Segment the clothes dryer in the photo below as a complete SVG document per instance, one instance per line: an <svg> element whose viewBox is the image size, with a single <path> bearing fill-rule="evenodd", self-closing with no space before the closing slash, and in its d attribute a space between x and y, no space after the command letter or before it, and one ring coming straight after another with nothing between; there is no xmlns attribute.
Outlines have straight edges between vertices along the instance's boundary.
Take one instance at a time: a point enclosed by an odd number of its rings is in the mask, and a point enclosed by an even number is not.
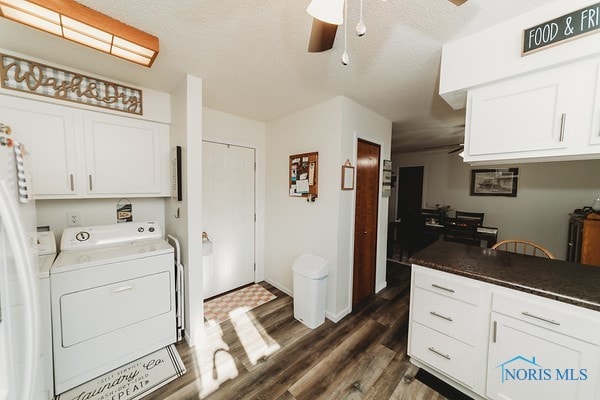
<svg viewBox="0 0 600 400"><path fill-rule="evenodd" d="M164 240L160 227L155 221L145 222L132 222L109 225L69 228L63 231L60 253L50 270L55 387L55 393L58 394L176 341L176 324L174 262L173 248Z"/></svg>

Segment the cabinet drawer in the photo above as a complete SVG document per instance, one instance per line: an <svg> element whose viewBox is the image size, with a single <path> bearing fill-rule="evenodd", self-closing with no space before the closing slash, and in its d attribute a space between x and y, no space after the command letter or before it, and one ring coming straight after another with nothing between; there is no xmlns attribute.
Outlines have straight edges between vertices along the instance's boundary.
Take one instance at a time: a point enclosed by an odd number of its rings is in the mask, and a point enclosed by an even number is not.
<svg viewBox="0 0 600 400"><path fill-rule="evenodd" d="M410 355L430 365L446 375L458 381L469 387L473 387L474 381L476 358L476 352L474 348L431 329L424 326L418 323L413 322L411 330L411 348Z"/></svg>
<svg viewBox="0 0 600 400"><path fill-rule="evenodd" d="M475 347L478 333L478 307L458 300L448 298L417 287L414 290L411 318L417 322Z"/></svg>
<svg viewBox="0 0 600 400"><path fill-rule="evenodd" d="M600 339L598 335L600 331L600 314L573 306L548 299L526 294L503 292L493 292L492 310L538 326L595 344L600 344ZM597 316L590 315L597 314Z"/></svg>
<svg viewBox="0 0 600 400"><path fill-rule="evenodd" d="M449 274L433 270L425 272L419 269L415 269L414 276L414 285L429 291L451 298L475 305L479 305L481 301L481 288L466 281L469 278L457 278L453 277Z"/></svg>

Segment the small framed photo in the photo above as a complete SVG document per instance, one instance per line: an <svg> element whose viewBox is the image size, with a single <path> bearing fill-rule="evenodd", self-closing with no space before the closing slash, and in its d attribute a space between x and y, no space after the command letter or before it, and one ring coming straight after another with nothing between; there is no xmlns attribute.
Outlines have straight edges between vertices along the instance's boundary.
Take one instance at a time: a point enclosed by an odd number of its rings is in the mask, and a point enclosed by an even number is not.
<svg viewBox="0 0 600 400"><path fill-rule="evenodd" d="M518 168L507 168L505 169L477 169L471 170L471 175L470 196L496 196L517 197Z"/></svg>
<svg viewBox="0 0 600 400"><path fill-rule="evenodd" d="M347 165L343 165L342 167L341 186L341 190L354 190L354 166Z"/></svg>

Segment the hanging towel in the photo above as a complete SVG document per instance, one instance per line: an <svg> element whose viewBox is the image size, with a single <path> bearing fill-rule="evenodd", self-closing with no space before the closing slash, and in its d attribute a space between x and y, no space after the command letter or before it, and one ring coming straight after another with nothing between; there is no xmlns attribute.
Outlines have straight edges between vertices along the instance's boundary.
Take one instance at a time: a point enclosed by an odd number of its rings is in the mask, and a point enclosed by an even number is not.
<svg viewBox="0 0 600 400"><path fill-rule="evenodd" d="M13 147L14 147L16 162L19 199L20 203L28 203L32 199L31 184L31 178L29 174L30 169L28 164L28 160L26 157L26 150L24 145L15 141Z"/></svg>

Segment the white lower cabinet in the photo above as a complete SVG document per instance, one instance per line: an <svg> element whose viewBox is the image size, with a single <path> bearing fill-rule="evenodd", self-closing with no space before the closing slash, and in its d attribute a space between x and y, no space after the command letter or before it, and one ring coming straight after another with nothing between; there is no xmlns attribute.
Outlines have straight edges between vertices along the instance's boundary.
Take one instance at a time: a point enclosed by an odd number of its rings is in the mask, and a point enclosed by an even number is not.
<svg viewBox="0 0 600 400"><path fill-rule="evenodd" d="M489 296L479 282L461 278L450 274L413 265L408 353L412 361L473 396L484 391L485 385L485 366L487 355L487 335L488 325L484 313L489 310Z"/></svg>
<svg viewBox="0 0 600 400"><path fill-rule="evenodd" d="M165 124L106 113L96 112L0 94L0 122L11 127L13 140L24 143L30 155L34 194L36 199L57 199L76 198L170 196L170 151L169 126Z"/></svg>
<svg viewBox="0 0 600 400"><path fill-rule="evenodd" d="M598 346L572 337L560 334L548 329L494 312L491 316L495 334L490 345L486 395L492 400L525 400L536 399L559 400L582 400L597 399Z"/></svg>
<svg viewBox="0 0 600 400"><path fill-rule="evenodd" d="M434 270L413 265L413 272L408 351L411 361L473 397L479 399L506 400L529 400L533 399L562 400L600 399L600 313L588 309ZM473 288L477 288L480 294L477 304L472 301Z"/></svg>
<svg viewBox="0 0 600 400"><path fill-rule="evenodd" d="M599 399L598 380L600 357L600 318L592 312L569 305L527 294L498 289L493 292L491 319L491 328L486 395L493 400L523 400L535 398L553 400L568 399L572 400Z"/></svg>

